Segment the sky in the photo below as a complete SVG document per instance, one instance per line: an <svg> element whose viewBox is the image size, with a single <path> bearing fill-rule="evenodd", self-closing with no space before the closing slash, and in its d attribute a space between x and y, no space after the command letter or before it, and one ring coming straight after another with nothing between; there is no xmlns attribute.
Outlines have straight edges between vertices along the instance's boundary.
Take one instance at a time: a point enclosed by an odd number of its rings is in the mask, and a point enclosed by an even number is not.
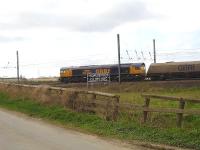
<svg viewBox="0 0 200 150"><path fill-rule="evenodd" d="M16 0L0 0L0 49L1 53L0 58L0 77L16 77L17 73L16 68L16 52L18 49L19 55L20 75L27 78L59 76L59 69L62 67L90 65L111 64L118 63L117 42L117 34L120 34L121 58L121 63L128 63L145 62L147 66L153 62L153 38L156 42L156 46L157 62L182 61L194 61L199 60L200 54L200 1L198 0L104 0Z"/></svg>

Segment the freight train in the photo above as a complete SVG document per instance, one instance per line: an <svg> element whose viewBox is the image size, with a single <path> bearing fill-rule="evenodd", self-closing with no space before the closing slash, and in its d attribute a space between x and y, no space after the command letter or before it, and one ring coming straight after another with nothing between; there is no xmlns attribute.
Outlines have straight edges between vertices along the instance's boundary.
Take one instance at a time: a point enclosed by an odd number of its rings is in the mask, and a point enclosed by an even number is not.
<svg viewBox="0 0 200 150"><path fill-rule="evenodd" d="M145 63L131 63L121 64L120 68L121 72L120 77L121 81L126 81L157 80L166 80L183 79L187 79L200 78L200 61L192 61L188 62L178 62L156 63L152 63L146 73L146 70ZM87 82L87 76L90 74L96 74L100 75L109 74L110 81L118 81L119 76L118 73L118 64L114 64L112 65L92 65L88 66L68 67L64 67L60 69L60 81L63 82L67 83L72 82Z"/></svg>

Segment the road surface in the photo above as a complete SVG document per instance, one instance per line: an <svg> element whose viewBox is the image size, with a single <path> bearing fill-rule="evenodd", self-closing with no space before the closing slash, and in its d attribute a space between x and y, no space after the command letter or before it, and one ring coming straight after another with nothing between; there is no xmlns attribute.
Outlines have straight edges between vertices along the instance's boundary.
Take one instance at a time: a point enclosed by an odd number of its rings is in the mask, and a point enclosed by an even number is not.
<svg viewBox="0 0 200 150"><path fill-rule="evenodd" d="M141 147L134 146L122 143L115 141L107 141L102 139L95 136L84 134L59 127L55 126L56 125L51 125L42 121L24 116L24 115L12 112L6 110L0 109L0 150L132 150L130 149L137 150L147 150Z"/></svg>

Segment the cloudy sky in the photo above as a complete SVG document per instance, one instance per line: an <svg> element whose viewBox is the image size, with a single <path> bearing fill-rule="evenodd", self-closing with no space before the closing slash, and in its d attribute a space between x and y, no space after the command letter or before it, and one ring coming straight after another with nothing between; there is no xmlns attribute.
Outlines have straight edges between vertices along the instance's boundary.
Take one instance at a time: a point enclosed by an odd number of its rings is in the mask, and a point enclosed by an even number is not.
<svg viewBox="0 0 200 150"><path fill-rule="evenodd" d="M108 0L29 0L0 0L0 49L1 53L0 58L0 77L12 77L16 76L16 51L19 50L20 64L20 74L26 77L51 76L58 76L60 67L69 66L101 64L110 64L117 63L117 33L120 33L121 43L121 63L134 62L144 62L148 64L152 63L153 53L152 40L156 38L157 62L178 61L184 61L199 60L200 54L200 1L198 0Z"/></svg>

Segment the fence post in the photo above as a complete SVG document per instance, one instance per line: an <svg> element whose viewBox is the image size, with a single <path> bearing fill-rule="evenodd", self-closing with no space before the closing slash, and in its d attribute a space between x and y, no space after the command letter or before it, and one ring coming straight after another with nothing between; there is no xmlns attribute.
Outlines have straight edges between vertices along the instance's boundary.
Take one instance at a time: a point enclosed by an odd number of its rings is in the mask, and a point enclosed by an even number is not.
<svg viewBox="0 0 200 150"><path fill-rule="evenodd" d="M150 97L145 97L144 106L144 108L148 108L149 106L150 101ZM144 117L143 120L144 118L143 122L145 123L147 119L148 113L149 112L144 110L143 115L144 113Z"/></svg>
<svg viewBox="0 0 200 150"><path fill-rule="evenodd" d="M117 119L117 117L119 113L119 97L115 97L114 100L114 106L113 110L114 108L113 115L113 120L116 121Z"/></svg>
<svg viewBox="0 0 200 150"><path fill-rule="evenodd" d="M182 125L183 113L177 113L177 127L182 127ZM182 99L184 98L180 98L179 105L179 109L182 109L183 110L185 105L185 101Z"/></svg>
<svg viewBox="0 0 200 150"><path fill-rule="evenodd" d="M96 109L95 111L96 105L95 101L96 99L96 94L92 94L92 99L91 97L92 103L91 102L92 106L91 104L92 109L91 112L94 113L96 113Z"/></svg>
<svg viewBox="0 0 200 150"><path fill-rule="evenodd" d="M111 107L111 101L109 100L107 100L106 107L106 113L105 111L106 115L107 116L105 116L107 121L110 121L112 118L110 109Z"/></svg>
<svg viewBox="0 0 200 150"><path fill-rule="evenodd" d="M77 107L77 102L78 92L74 92L74 93L69 96L71 96L70 99L71 102L69 103L73 103L70 105L72 105L72 109L76 110L78 106Z"/></svg>

